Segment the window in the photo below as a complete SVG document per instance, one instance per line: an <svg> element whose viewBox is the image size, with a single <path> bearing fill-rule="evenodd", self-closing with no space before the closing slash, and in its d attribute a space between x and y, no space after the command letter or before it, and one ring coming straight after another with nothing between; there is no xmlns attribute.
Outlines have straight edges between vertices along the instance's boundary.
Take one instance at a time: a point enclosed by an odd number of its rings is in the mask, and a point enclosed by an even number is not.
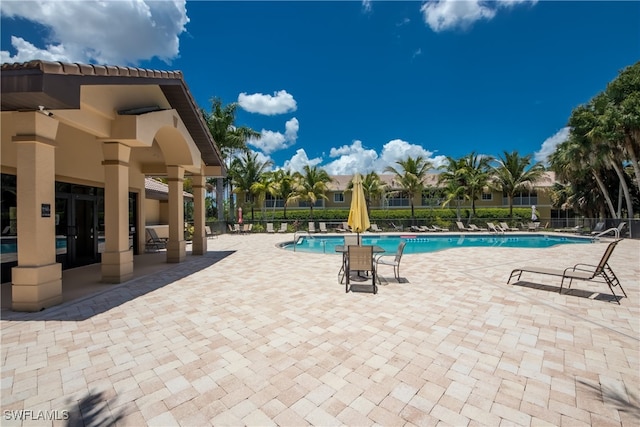
<svg viewBox="0 0 640 427"><path fill-rule="evenodd" d="M515 194L513 200L513 206L529 206L538 204L537 201L537 194L536 190L528 190L530 191L525 191ZM508 205L508 198L506 194L503 194L503 204Z"/></svg>
<svg viewBox="0 0 640 427"><path fill-rule="evenodd" d="M491 193L487 193L483 192L482 195L481 200L486 201L492 201L493 199L493 194Z"/></svg>
<svg viewBox="0 0 640 427"><path fill-rule="evenodd" d="M334 202L337 203L344 203L344 193L342 192L336 192L338 193L334 193Z"/></svg>
<svg viewBox="0 0 640 427"><path fill-rule="evenodd" d="M267 193L266 195L264 204L266 208L274 208L274 204L276 208L283 208L284 206L284 200L280 198L275 198L270 194Z"/></svg>
<svg viewBox="0 0 640 427"><path fill-rule="evenodd" d="M392 195L387 198L387 202L389 207L405 207L410 206L409 199L405 194L394 194L396 195Z"/></svg>
<svg viewBox="0 0 640 427"><path fill-rule="evenodd" d="M322 208L324 199L318 199L313 206L315 208ZM310 207L310 203L306 201L302 201L302 199L299 203L299 207L302 208L306 208Z"/></svg>

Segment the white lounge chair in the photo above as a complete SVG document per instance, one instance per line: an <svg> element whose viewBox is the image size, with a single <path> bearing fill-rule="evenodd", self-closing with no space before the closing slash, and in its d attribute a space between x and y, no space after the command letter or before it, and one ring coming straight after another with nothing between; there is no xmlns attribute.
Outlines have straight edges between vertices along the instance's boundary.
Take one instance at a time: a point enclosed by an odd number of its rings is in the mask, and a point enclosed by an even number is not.
<svg viewBox="0 0 640 427"><path fill-rule="evenodd" d="M469 228L473 231L479 232L482 231L487 231L487 229L482 227L479 227L474 224L469 224Z"/></svg>
<svg viewBox="0 0 640 427"><path fill-rule="evenodd" d="M498 226L497 226L491 222L487 222L487 226L489 230L494 232L497 233L504 233L505 231L502 227Z"/></svg>
<svg viewBox="0 0 640 427"><path fill-rule="evenodd" d="M287 223L283 222L280 225L280 230L279 228L278 233L286 233L288 231L287 227L288 229Z"/></svg>
<svg viewBox="0 0 640 427"><path fill-rule="evenodd" d="M327 233L326 223L324 222L319 222L319 231L323 233Z"/></svg>
<svg viewBox="0 0 640 427"><path fill-rule="evenodd" d="M266 232L269 233L275 233L274 227L273 223L270 223L270 222L266 224Z"/></svg>
<svg viewBox="0 0 640 427"><path fill-rule="evenodd" d="M471 228L465 227L461 221L456 221L456 224L459 230L462 231L479 231L477 230L472 230Z"/></svg>
<svg viewBox="0 0 640 427"><path fill-rule="evenodd" d="M504 230L502 231L519 231L519 229L514 227L510 227L506 222L499 222L499 226Z"/></svg>
<svg viewBox="0 0 640 427"><path fill-rule="evenodd" d="M315 233L317 232L315 228L315 222L311 221L309 222L308 223L308 232L311 233Z"/></svg>
<svg viewBox="0 0 640 427"><path fill-rule="evenodd" d="M380 229L376 223L372 223L370 226L370 230L373 232L381 232L384 231Z"/></svg>

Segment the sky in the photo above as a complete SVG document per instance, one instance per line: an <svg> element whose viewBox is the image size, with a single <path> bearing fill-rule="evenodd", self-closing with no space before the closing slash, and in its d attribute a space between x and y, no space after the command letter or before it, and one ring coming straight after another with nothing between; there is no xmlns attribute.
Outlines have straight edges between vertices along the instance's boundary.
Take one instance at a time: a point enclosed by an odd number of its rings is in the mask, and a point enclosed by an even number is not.
<svg viewBox="0 0 640 427"><path fill-rule="evenodd" d="M437 167L449 156L457 159L472 152L495 157L514 150L544 163L557 144L565 140L570 130L565 126L572 110L604 90L622 69L640 60L640 1L483 1L477 0L401 1L151 1L147 0L75 1L1 0L0 57L2 63L37 59L183 71L186 83L199 106L210 112L212 97L221 98L224 104L238 102L236 125L250 127L261 134L248 145L262 161L271 160L274 168L301 170L304 165L320 166L332 175L377 172L408 156L422 156Z"/></svg>

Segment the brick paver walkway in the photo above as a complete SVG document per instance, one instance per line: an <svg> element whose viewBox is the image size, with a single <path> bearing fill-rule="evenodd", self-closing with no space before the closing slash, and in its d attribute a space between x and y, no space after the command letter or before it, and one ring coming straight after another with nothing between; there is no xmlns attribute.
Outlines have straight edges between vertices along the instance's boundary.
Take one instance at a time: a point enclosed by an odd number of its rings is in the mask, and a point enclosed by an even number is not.
<svg viewBox="0 0 640 427"><path fill-rule="evenodd" d="M637 426L640 422L639 382L640 304L640 241L621 241L610 262L629 295L618 305L606 299L607 286L576 281L570 294L557 294L558 278L528 275L516 287L505 283L511 269L527 264L561 268L576 262L598 262L605 248L604 244L560 246L548 249L464 248L428 254L405 254L400 273L409 283L390 282L376 294L346 293L337 280L340 256L286 252L274 246L292 235L223 236L209 242L210 252L165 271L116 286L100 294L33 314L2 312L2 425L52 425L37 416L84 417L84 422L117 420L119 425L234 425L382 425L389 426L412 425L559 425ZM392 268L380 267L382 276L393 278Z"/></svg>

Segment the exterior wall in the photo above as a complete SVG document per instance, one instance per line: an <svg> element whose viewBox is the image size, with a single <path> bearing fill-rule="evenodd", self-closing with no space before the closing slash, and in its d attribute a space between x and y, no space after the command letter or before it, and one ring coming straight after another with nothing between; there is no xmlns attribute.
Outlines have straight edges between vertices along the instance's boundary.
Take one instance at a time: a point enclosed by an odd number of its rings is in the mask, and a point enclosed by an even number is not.
<svg viewBox="0 0 640 427"><path fill-rule="evenodd" d="M160 200L144 199L145 213L145 225L153 225L160 224Z"/></svg>

